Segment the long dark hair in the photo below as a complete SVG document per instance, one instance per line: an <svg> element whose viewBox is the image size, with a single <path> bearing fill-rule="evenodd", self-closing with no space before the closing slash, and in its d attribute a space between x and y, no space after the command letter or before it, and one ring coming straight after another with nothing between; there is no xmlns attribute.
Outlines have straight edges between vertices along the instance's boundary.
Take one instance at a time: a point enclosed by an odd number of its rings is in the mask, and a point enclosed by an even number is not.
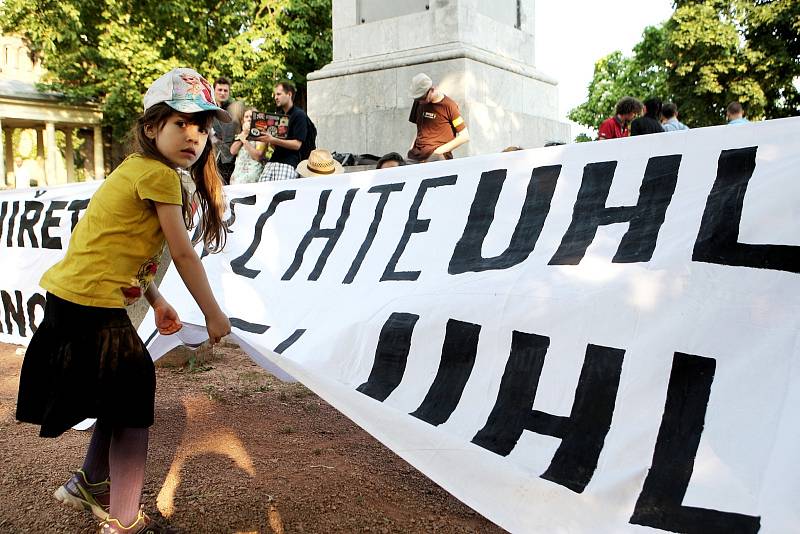
<svg viewBox="0 0 800 534"><path fill-rule="evenodd" d="M644 101L644 105L646 110L645 116L658 120L662 107L662 100L656 97L651 97Z"/></svg>
<svg viewBox="0 0 800 534"><path fill-rule="evenodd" d="M202 240L205 247L210 253L220 252L225 244L227 234L223 216L225 209L225 204L222 186L223 182L217 168L212 146L209 138L198 159L189 169L196 188L195 196L201 210L200 231L195 234L193 244ZM173 114L179 113L165 103L159 103L150 107L138 119L131 133L131 150L145 157L159 161L172 168L176 166L158 151L155 140L148 137L145 132L148 126L160 130ZM182 213L187 230L194 228L192 198L181 182L182 202ZM212 110L190 114L183 114L190 123L210 129L214 115Z"/></svg>

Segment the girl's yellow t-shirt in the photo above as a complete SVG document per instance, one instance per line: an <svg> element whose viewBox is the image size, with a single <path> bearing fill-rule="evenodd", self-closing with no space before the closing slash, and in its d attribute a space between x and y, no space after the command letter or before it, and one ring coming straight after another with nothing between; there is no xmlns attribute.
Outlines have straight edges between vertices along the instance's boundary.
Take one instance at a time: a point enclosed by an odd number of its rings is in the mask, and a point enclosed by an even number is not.
<svg viewBox="0 0 800 534"><path fill-rule="evenodd" d="M131 304L141 297L155 276L164 246L165 238L160 226L153 202L181 205L182 201L180 177L176 171L163 163L134 153L112 172L92 197L85 213L74 229L64 258L44 273L39 285L60 298L82 305L112 308L120 308Z"/></svg>

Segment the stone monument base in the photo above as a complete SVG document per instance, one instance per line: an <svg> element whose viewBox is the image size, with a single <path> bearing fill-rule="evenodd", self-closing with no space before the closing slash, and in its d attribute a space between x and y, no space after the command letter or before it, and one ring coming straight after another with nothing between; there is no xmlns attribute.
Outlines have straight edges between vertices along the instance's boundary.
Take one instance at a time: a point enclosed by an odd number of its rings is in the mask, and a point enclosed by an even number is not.
<svg viewBox="0 0 800 534"><path fill-rule="evenodd" d="M474 48L460 45L429 48L422 54L391 54L381 60L334 62L308 76L308 113L318 128L317 146L332 151L380 155L393 151L406 155L415 135L415 126L408 121L412 101L408 94L410 80L417 73L424 72L430 76L439 89L458 103L469 129L471 141L454 152L457 157L498 152L510 145L532 148L544 146L546 142L570 142L570 126L553 118L558 116L557 83L526 65Z"/></svg>

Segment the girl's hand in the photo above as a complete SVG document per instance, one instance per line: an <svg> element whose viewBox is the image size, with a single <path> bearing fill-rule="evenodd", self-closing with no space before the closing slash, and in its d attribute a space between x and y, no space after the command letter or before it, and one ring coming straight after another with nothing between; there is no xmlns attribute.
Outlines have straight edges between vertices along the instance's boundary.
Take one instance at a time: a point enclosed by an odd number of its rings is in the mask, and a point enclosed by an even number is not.
<svg viewBox="0 0 800 534"><path fill-rule="evenodd" d="M206 325L210 344L213 345L219 342L221 338L229 334L231 330L231 324L227 316L220 312L212 316L206 316Z"/></svg>
<svg viewBox="0 0 800 534"><path fill-rule="evenodd" d="M153 306L155 317L155 323L160 334L165 335L170 335L175 333L182 328L182 324L174 308L162 298L162 299Z"/></svg>

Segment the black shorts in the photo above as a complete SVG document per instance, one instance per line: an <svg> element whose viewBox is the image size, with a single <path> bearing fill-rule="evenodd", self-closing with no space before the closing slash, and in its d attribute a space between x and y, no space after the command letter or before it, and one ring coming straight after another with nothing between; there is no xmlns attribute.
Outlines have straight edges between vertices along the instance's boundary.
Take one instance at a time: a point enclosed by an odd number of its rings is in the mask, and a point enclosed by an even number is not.
<svg viewBox="0 0 800 534"><path fill-rule="evenodd" d="M17 420L41 425L40 437L56 437L86 418L96 418L113 427L146 428L153 424L156 379L153 362L145 346L131 322L125 309L84 306L70 302L48 293L43 321L34 334L26 351L21 371L16 414Z"/></svg>

